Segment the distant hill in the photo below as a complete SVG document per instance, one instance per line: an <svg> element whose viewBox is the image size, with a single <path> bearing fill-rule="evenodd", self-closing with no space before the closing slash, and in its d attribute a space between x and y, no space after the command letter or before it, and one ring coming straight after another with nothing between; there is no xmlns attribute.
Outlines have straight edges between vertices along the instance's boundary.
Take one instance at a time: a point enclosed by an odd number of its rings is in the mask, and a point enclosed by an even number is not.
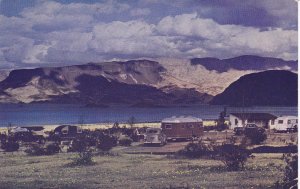
<svg viewBox="0 0 300 189"><path fill-rule="evenodd" d="M22 103L45 102L74 103L82 103L91 106L99 106L104 107L110 104L117 103L126 104L139 107L144 106L151 106L155 107L179 104L192 104L209 103L213 97L221 93L231 84L236 81L241 77L245 75L273 69L277 70L288 70L297 73L297 61L285 61L280 59L245 55L245 56L228 59L220 60L216 58L205 58L189 60L175 59L159 59L158 61L142 60L117 61L57 67L46 67L42 68L13 70L9 72L3 71L3 77L8 76L0 82L0 103Z"/></svg>
<svg viewBox="0 0 300 189"><path fill-rule="evenodd" d="M241 78L234 82L220 94L214 97L210 104L220 105L241 106L250 106L254 105L271 106L297 106L297 101L298 95L297 88L298 86L297 81L297 74L287 71L272 70L258 73L249 74L241 77Z"/></svg>
<svg viewBox="0 0 300 189"><path fill-rule="evenodd" d="M268 57L264 57L248 55L245 55L241 56L227 59L207 58L197 58L191 59L191 64L194 65L203 65L206 69L211 70L215 70L219 72L225 72L231 69L240 70L258 70L262 71L270 69L281 69L283 68L296 71L298 69L297 65L297 61L286 61L281 59Z"/></svg>
<svg viewBox="0 0 300 189"><path fill-rule="evenodd" d="M94 104L104 106L108 104L125 104L134 105L136 104L148 106L165 105L192 103L205 103L212 98L211 95L203 94L191 88L181 89L175 86L171 87L173 89L159 88L155 86L162 81L161 73L166 70L157 62L145 60L130 60L132 61L120 62L98 63L92 63L84 65L80 65L52 68L47 68L25 69L11 71L8 77L0 83L0 102L9 103L25 102L23 103L41 102L64 103L82 103L90 106Z"/></svg>

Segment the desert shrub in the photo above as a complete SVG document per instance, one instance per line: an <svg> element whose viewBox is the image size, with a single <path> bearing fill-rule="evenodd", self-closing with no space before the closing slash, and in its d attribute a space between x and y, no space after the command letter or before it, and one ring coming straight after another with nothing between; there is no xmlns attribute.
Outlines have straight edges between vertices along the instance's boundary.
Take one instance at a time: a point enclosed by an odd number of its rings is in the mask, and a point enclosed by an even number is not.
<svg viewBox="0 0 300 189"><path fill-rule="evenodd" d="M60 152L61 149L60 148L58 144L59 143L52 143L54 144L50 144L46 146L45 153L47 155L52 155Z"/></svg>
<svg viewBox="0 0 300 189"><path fill-rule="evenodd" d="M206 144L201 141L197 142L199 143L189 143L185 148L181 150L177 153L178 155L185 156L189 158L197 158L205 156L214 156L215 152L214 150L214 146L209 144Z"/></svg>
<svg viewBox="0 0 300 189"><path fill-rule="evenodd" d="M219 131L223 131L229 128L227 124L219 124L216 126L216 130Z"/></svg>
<svg viewBox="0 0 300 189"><path fill-rule="evenodd" d="M133 141L132 139L128 137L123 137L125 138L121 138L119 141L119 145L122 146L131 146L131 145Z"/></svg>
<svg viewBox="0 0 300 189"><path fill-rule="evenodd" d="M46 152L43 146L37 145L38 144L33 144L29 146L25 151L25 153L26 153L31 156L41 156L46 154Z"/></svg>
<svg viewBox="0 0 300 189"><path fill-rule="evenodd" d="M265 131L265 129L261 129L261 128L259 129L250 129L245 132L245 136L250 139L252 145L253 144L260 144L267 139L267 135Z"/></svg>
<svg viewBox="0 0 300 189"><path fill-rule="evenodd" d="M110 150L117 145L117 139L115 137L107 135L101 135L103 136L99 137L99 143L97 144L97 148L103 151L108 151Z"/></svg>
<svg viewBox="0 0 300 189"><path fill-rule="evenodd" d="M83 166L92 165L96 163L93 160L93 155L91 151L82 151L78 153L76 158L73 159L73 163L72 161L69 165L74 166Z"/></svg>
<svg viewBox="0 0 300 189"><path fill-rule="evenodd" d="M228 170L232 171L236 171L244 168L244 166L248 158L251 154L252 153L243 147L232 144L225 144L219 147L218 148L218 155L220 159L225 165L227 169Z"/></svg>
<svg viewBox="0 0 300 189"><path fill-rule="evenodd" d="M86 151L87 147L86 141L85 141L82 139L73 139L71 143L67 150L67 152L82 152Z"/></svg>
<svg viewBox="0 0 300 189"><path fill-rule="evenodd" d="M283 180L279 180L274 184L273 188L283 189L287 188L292 189L296 189L298 184L298 155L296 154L289 153L287 154L283 154L283 159L285 163L284 176Z"/></svg>
<svg viewBox="0 0 300 189"><path fill-rule="evenodd" d="M3 142L1 146L1 148L7 152L11 152L18 151L19 147L19 146L18 142L14 141L5 141L7 142Z"/></svg>
<svg viewBox="0 0 300 189"><path fill-rule="evenodd" d="M297 186L297 182L296 178L298 177L298 155L296 154L288 154L284 155L284 160L286 164L285 168L284 177L284 181L286 188L289 188L295 185Z"/></svg>

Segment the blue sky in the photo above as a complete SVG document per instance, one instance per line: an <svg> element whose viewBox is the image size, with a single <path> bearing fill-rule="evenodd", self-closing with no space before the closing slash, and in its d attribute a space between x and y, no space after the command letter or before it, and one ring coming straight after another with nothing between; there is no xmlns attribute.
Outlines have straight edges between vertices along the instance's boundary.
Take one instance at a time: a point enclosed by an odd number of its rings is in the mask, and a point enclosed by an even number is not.
<svg viewBox="0 0 300 189"><path fill-rule="evenodd" d="M245 1L233 0L138 0L127 1L107 0L56 0L0 0L0 68L16 68L78 64L90 62L100 62L109 60L145 58L182 58L187 59L197 57L210 57L225 58L249 54L282 58L288 60L297 59L297 3L293 0L249 0Z"/></svg>

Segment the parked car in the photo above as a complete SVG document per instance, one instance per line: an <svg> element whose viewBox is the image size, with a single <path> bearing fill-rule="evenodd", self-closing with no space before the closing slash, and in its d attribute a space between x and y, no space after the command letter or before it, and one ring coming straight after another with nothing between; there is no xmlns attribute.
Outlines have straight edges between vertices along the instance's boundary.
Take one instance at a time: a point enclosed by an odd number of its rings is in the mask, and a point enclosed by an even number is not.
<svg viewBox="0 0 300 189"><path fill-rule="evenodd" d="M251 132L254 130L256 130L260 132L265 132L265 129L261 127L259 127L255 124L253 123L249 123L251 124L246 124L244 132L244 134L248 134L246 133Z"/></svg>
<svg viewBox="0 0 300 189"><path fill-rule="evenodd" d="M244 134L245 128L243 127L235 127L234 130L234 134L239 136Z"/></svg>
<svg viewBox="0 0 300 189"><path fill-rule="evenodd" d="M258 130L259 131L264 132L265 129L257 126L257 125L253 123L248 123L250 124L246 124L245 127L235 127L234 130L234 134L237 135L244 135L246 133L250 132L254 130Z"/></svg>
<svg viewBox="0 0 300 189"><path fill-rule="evenodd" d="M289 133L298 132L298 128L297 125L295 125L291 128L287 128L287 132Z"/></svg>
<svg viewBox="0 0 300 189"><path fill-rule="evenodd" d="M9 135L16 141L23 142L35 142L44 143L46 139L44 139L48 136L42 131L44 130L40 130L36 131L33 129L30 130L30 129L20 127L16 127L11 130Z"/></svg>
<svg viewBox="0 0 300 189"><path fill-rule="evenodd" d="M144 142L145 145L150 144L164 145L167 143L167 138L165 134L163 133L161 128L147 128L146 130Z"/></svg>

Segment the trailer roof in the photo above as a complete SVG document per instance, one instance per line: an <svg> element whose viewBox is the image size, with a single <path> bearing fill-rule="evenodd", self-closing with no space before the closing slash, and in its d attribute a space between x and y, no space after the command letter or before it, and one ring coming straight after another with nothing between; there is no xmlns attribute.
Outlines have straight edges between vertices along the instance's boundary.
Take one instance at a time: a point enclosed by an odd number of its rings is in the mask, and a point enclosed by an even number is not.
<svg viewBox="0 0 300 189"><path fill-rule="evenodd" d="M276 119L298 119L298 117L297 116L293 116L283 115L285 116L281 116Z"/></svg>
<svg viewBox="0 0 300 189"><path fill-rule="evenodd" d="M194 122L202 122L202 119L196 117L190 116L182 116L178 117L174 116L172 117L163 119L162 122L163 123L187 123L191 122L189 123Z"/></svg>

